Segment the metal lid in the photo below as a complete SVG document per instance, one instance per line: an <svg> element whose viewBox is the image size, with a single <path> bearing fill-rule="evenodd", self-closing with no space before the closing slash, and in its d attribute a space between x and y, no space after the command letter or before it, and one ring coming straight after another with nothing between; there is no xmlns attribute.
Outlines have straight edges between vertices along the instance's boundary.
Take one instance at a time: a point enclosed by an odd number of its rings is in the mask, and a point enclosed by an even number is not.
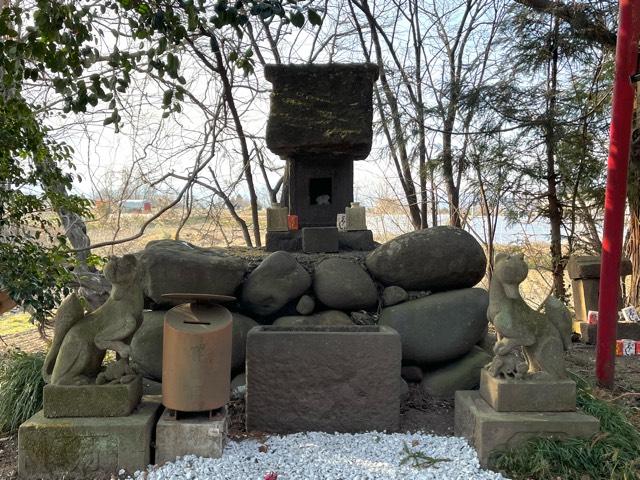
<svg viewBox="0 0 640 480"><path fill-rule="evenodd" d="M191 303L192 304L183 304L173 308L166 313L165 318L165 327L189 334L203 334L210 333L225 328L232 320L232 316L229 310L219 305L211 305Z"/></svg>

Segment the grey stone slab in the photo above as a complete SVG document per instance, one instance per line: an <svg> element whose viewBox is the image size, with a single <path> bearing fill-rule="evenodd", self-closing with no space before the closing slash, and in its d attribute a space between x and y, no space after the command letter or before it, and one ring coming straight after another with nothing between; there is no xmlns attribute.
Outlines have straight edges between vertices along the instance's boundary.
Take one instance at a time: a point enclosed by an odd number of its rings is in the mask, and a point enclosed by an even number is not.
<svg viewBox="0 0 640 480"><path fill-rule="evenodd" d="M455 435L465 437L477 451L480 463L484 467L491 466L491 455L495 452L520 445L531 438L540 437L557 439L576 438L589 438L599 432L599 421L594 417L578 412L497 412L487 403L482 399L478 391L457 391L455 399Z"/></svg>
<svg viewBox="0 0 640 480"><path fill-rule="evenodd" d="M571 279L576 279L599 278L600 274L601 261L600 256L571 256L567 264L567 269ZM620 269L620 275L625 276L631 274L632 266L630 260L625 258L621 260Z"/></svg>
<svg viewBox="0 0 640 480"><path fill-rule="evenodd" d="M398 333L388 327L370 326L345 326L340 327L256 327L249 332L247 343L247 373L246 416L248 430L282 433L309 431L346 432L396 430L399 426L400 402L399 398L401 362L401 345Z"/></svg>
<svg viewBox="0 0 640 480"><path fill-rule="evenodd" d="M295 252L302 251L302 233L299 229L295 231L281 232L266 232L266 251L271 252L280 251Z"/></svg>
<svg viewBox="0 0 640 480"><path fill-rule="evenodd" d="M480 395L493 409L499 412L560 412L576 410L576 385L574 381L569 379L555 380L540 380L496 378L490 375L486 369L482 369L480 376Z"/></svg>
<svg viewBox="0 0 640 480"><path fill-rule="evenodd" d="M211 418L206 414L191 415L177 420L169 415L169 411L165 410L157 424L155 442L156 447L155 462L160 465L166 462L174 461L178 457L188 455L195 455L207 458L218 458L222 456L227 437L228 425L228 414L225 406L219 414Z"/></svg>
<svg viewBox="0 0 640 480"><path fill-rule="evenodd" d="M338 229L335 227L308 227L302 229L302 250L306 253L329 253L338 252L339 248L338 235Z"/></svg>
<svg viewBox="0 0 640 480"><path fill-rule="evenodd" d="M152 433L161 404L146 399L132 415L124 417L58 418L45 418L42 410L20 426L18 436L19 463L18 467L19 477L23 479L87 479L115 474L121 469L130 473L144 468L152 461L151 450Z"/></svg>
<svg viewBox="0 0 640 480"><path fill-rule="evenodd" d="M362 230L358 231L339 231L338 234L339 246L340 250L351 251L370 251L376 249L376 244L373 239L373 234L371 230Z"/></svg>
<svg viewBox="0 0 640 480"><path fill-rule="evenodd" d="M127 384L83 385L79 386L71 385L58 385L50 384L45 386L43 392L43 408L44 416L48 418L71 417L110 417L127 416L136 408L142 397L142 377Z"/></svg>
<svg viewBox="0 0 640 480"><path fill-rule="evenodd" d="M621 339L640 340L640 323L632 322L617 322L617 329L616 338ZM588 344L596 344L597 336L597 324L590 324L586 322L581 322L579 323L581 338L581 342Z"/></svg>

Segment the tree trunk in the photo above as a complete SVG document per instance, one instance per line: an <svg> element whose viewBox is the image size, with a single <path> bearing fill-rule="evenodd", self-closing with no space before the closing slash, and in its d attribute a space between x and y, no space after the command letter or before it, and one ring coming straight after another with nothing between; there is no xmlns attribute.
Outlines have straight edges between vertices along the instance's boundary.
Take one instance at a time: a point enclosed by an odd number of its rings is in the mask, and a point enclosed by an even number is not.
<svg viewBox="0 0 640 480"><path fill-rule="evenodd" d="M636 108L633 127L631 153L630 158L627 195L630 213L629 227L629 239L627 244L626 255L632 262L632 272L630 282L630 287L628 293L628 301L629 305L640 306L640 112L637 111L640 104L640 85L636 84Z"/></svg>
<svg viewBox="0 0 640 480"><path fill-rule="evenodd" d="M561 205L557 193L557 175L555 166L556 146L555 123L557 100L558 48L559 22L554 16L553 21L554 34L552 38L551 52L552 56L549 67L548 82L547 119L545 126L546 168L548 214L550 225L551 242L550 247L553 280L553 288L555 296L566 302L566 291L564 281L564 263L562 253L562 239L561 235L562 215Z"/></svg>

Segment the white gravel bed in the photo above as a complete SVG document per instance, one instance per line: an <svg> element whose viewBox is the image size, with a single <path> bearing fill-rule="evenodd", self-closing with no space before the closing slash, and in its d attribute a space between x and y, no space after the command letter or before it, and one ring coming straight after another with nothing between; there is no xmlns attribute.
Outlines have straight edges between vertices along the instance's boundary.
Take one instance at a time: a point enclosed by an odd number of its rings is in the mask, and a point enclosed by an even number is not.
<svg viewBox="0 0 640 480"><path fill-rule="evenodd" d="M375 479L420 480L434 479L441 480L505 480L501 474L481 469L474 449L462 438L435 436L421 433L389 434L375 432L359 434L331 434L310 432L283 436L271 436L263 443L255 440L229 441L221 459L215 459L187 456L161 466L150 466L145 472L136 472L133 478L137 480L206 480L263 480L267 473L275 472L278 480L371 480ZM407 455L405 444L411 453L419 452L426 456L416 460L425 461L427 457L440 460L431 466L415 467L411 458L402 464Z"/></svg>

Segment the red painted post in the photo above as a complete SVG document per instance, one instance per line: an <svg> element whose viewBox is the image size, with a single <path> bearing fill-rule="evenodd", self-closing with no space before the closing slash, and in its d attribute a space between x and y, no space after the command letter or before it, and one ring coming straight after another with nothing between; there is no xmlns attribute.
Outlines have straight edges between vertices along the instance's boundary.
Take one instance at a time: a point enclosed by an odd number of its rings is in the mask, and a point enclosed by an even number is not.
<svg viewBox="0 0 640 480"><path fill-rule="evenodd" d="M610 129L610 143L607 170L604 225L600 279L599 311L596 356L596 377L599 385L611 389L614 383L616 330L617 326L617 300L619 295L620 271L626 201L627 177L630 149L635 90L630 76L636 74L638 50L638 36L640 32L640 3L635 0L620 0L619 5L619 22L616 51L614 84L612 106L612 119Z"/></svg>

